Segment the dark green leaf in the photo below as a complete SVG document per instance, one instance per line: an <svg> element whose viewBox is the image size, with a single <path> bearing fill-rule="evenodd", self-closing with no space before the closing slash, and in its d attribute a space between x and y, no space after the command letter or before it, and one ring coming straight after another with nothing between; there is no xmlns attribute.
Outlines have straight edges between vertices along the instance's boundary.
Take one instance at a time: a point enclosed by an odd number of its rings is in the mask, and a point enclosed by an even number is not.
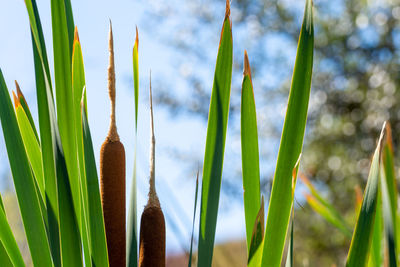
<svg viewBox="0 0 400 267"><path fill-rule="evenodd" d="M229 1L227 1L227 13L224 20L214 76L214 80L210 104L207 132L205 155L203 169L202 191L201 198L198 257L198 267L211 266L212 260L217 219L224 153L229 107L232 70L232 41L231 24L229 16Z"/></svg>

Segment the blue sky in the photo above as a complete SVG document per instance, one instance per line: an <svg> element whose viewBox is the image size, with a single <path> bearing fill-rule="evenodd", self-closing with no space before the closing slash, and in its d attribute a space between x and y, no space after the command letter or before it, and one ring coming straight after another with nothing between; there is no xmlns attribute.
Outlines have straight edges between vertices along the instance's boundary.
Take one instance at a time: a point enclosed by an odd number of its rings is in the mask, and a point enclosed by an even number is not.
<svg viewBox="0 0 400 267"><path fill-rule="evenodd" d="M108 130L110 109L107 90L108 42L108 23L111 18L113 25L116 69L117 105L116 111L118 132L125 147L127 163L127 201L129 201L130 186L132 174L134 143L134 109L132 71L132 49L135 36L135 24L139 29L140 103L139 107L138 146L138 204L139 218L146 201L148 186L148 159L149 131L148 98L149 72L151 68L153 80L158 77L172 77L180 75L174 66L174 51L151 31L151 27L144 26L150 18L146 18L147 11L152 8L157 8L157 1L135 1L123 0L118 2L101 0L94 5L92 1L72 1L75 23L78 27L82 47L85 66L88 100L88 114L95 151L99 150ZM188 165L194 163L174 157L171 153L174 149L182 149L202 160L204 151L206 128L202 119L184 115L172 118L165 108L154 106L156 144L156 185L163 209L177 224L183 237L179 238L167 219L167 248L169 252L180 252L182 244L189 246L194 197L194 173L188 178ZM3 38L0 44L0 65L10 91L14 89L14 80L18 81L32 111L34 118L37 124L37 112L33 60L28 18L23 1L3 1L0 5L0 34ZM240 202L232 202L221 193L220 210L216 238L217 242L244 237L244 220L243 209ZM48 1L37 1L42 22L51 69L53 64L50 5ZM0 133L0 174L8 174L9 167L3 138ZM240 144L232 142L228 131L226 154L231 150L240 149ZM216 55L218 43L210 44L210 52ZM219 38L221 28L216 28L215 39ZM210 72L205 75L212 77L214 63L210 67ZM188 68L195 68L194 62L188 61ZM183 93L189 89L182 86L177 89ZM153 93L157 94L157 83L153 84ZM213 79L209 79L210 92ZM195 230L196 236L198 232L198 221ZM221 21L225 12L221 12ZM96 158L98 162L98 152Z"/></svg>

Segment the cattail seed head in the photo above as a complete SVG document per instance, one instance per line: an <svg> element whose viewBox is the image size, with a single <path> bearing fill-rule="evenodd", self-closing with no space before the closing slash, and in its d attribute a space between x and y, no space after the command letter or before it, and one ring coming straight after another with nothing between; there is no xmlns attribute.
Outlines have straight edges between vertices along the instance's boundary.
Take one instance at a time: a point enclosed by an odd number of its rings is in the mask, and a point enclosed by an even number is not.
<svg viewBox="0 0 400 267"><path fill-rule="evenodd" d="M125 266L126 258L126 249L125 194L125 152L123 144L120 142L116 127L115 114L115 79L114 58L112 30L110 21L109 49L110 55L110 64L108 70L108 87L111 104L111 114L110 127L107 138L102 145L100 153L100 187L105 227L110 267L118 267Z"/></svg>
<svg viewBox="0 0 400 267"><path fill-rule="evenodd" d="M153 110L152 103L151 80L151 73L150 76L150 125L151 129L150 140L150 187L148 197L148 202L144 209L141 219L140 232L139 259L139 267L165 267L165 242L166 238L165 229L165 220L155 188L155 140L154 133Z"/></svg>

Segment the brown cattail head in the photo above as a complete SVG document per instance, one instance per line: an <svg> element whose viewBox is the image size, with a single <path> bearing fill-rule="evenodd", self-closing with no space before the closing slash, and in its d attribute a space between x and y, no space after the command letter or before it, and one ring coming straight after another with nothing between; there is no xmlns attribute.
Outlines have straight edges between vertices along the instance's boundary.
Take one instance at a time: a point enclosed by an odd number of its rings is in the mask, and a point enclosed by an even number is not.
<svg viewBox="0 0 400 267"><path fill-rule="evenodd" d="M142 214L141 220L140 235L139 258L139 267L165 267L165 222L163 213L160 207L154 206L146 206Z"/></svg>
<svg viewBox="0 0 400 267"><path fill-rule="evenodd" d="M125 266L126 259L126 255L125 210L125 152L123 144L120 142L115 123L115 75L113 53L113 45L111 23L110 21L110 65L108 69L108 85L111 102L111 118L110 129L107 137L101 148L100 155L100 186L107 242L110 267L116 267Z"/></svg>
<svg viewBox="0 0 400 267"><path fill-rule="evenodd" d="M151 129L150 142L150 185L148 202L144 209L141 219L140 232L139 259L139 267L165 267L165 238L166 234L165 229L165 221L163 213L161 209L159 200L156 193L155 186L155 142L154 131L153 112L152 103L151 80L151 73L150 76L150 125Z"/></svg>

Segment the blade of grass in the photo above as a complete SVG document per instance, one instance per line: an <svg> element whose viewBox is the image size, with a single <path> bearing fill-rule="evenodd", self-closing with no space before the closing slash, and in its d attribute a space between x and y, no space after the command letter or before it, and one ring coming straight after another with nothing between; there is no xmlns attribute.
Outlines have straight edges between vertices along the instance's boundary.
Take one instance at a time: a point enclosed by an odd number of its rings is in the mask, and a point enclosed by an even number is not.
<svg viewBox="0 0 400 267"><path fill-rule="evenodd" d="M371 242L373 234L374 224L378 197L379 175L380 160L383 140L386 131L384 125L373 157L366 187L364 194L362 206L358 218L353 235L347 259L346 267L361 266L365 266L368 259L368 254L371 246Z"/></svg>
<svg viewBox="0 0 400 267"><path fill-rule="evenodd" d="M65 160L61 146L61 142L57 133L56 134L56 152L55 156L56 164L57 186L59 209L60 240L61 248L61 261L63 266L82 266L82 257L80 237L79 233L78 222L74 211L71 188L69 182L68 173Z"/></svg>
<svg viewBox="0 0 400 267"><path fill-rule="evenodd" d="M313 47L314 39L312 1L306 0L305 13L299 39L295 64L285 120L283 128L281 140L271 194L267 220L264 246L263 251L262 266L279 266L281 262L289 220L292 203L292 184L291 173L301 152L306 122L311 83L313 60Z"/></svg>
<svg viewBox="0 0 400 267"><path fill-rule="evenodd" d="M50 122L50 110L52 106L54 110L53 97L49 67L44 39L40 19L35 0L25 0L26 7L28 12L31 29L32 44L33 50L35 73L37 102L39 118L39 125L42 155L43 167L45 182L46 201L48 226L48 236L52 254L55 266L61 266L58 223L58 204L55 169L54 150L54 143L52 135L52 126Z"/></svg>
<svg viewBox="0 0 400 267"><path fill-rule="evenodd" d="M139 95L139 68L138 63L139 65L138 51L139 41L138 30L136 26L136 36L134 45L133 50L133 68L134 86L135 106L135 130L137 134L138 111Z"/></svg>
<svg viewBox="0 0 400 267"><path fill-rule="evenodd" d="M1 266L12 266L21 267L25 266L23 259L9 224L6 217L5 210L2 204L1 195L0 198L0 204L1 202L0 211L0 262Z"/></svg>
<svg viewBox="0 0 400 267"><path fill-rule="evenodd" d="M87 188L84 165L83 140L82 132L81 111L80 107L81 103L82 94L84 91L84 104L87 108L86 97L86 91L83 90L86 84L82 52L81 45L79 39L78 31L76 26L73 44L72 61L72 81L73 103L74 126L76 130L75 133L78 163L80 180L79 181L81 197L81 219L80 224L82 229L81 234L84 252L86 266L91 266L90 240L88 231L89 227L88 208L88 203Z"/></svg>
<svg viewBox="0 0 400 267"><path fill-rule="evenodd" d="M38 55L39 61L42 65L41 67L43 72L44 72L51 89L51 79L48 62L47 55L42 28L40 18L36 4L36 0L24 0L27 10L29 18L31 30L32 40L33 43L36 44L36 51ZM51 92L51 98L52 96L52 89Z"/></svg>
<svg viewBox="0 0 400 267"><path fill-rule="evenodd" d="M389 267L397 266L397 244L396 240L397 230L397 189L394 166L393 155L393 149L390 123L386 123L386 138L384 144L382 156L381 176L381 180L383 211L383 216L386 240L389 254Z"/></svg>
<svg viewBox="0 0 400 267"><path fill-rule="evenodd" d="M38 266L53 266L52 260L44 223L41 212L37 193L35 189L34 180L29 164L16 118L1 69L0 72L0 117L9 160L19 205L27 239L32 257L33 263Z"/></svg>
<svg viewBox="0 0 400 267"><path fill-rule="evenodd" d="M45 201L45 189L43 171L42 161L41 154L41 149L39 144L35 136L34 132L32 128L29 120L19 100L13 92L15 104L15 108L16 116L22 138L28 159L32 168L33 173L39 188L40 196Z"/></svg>
<svg viewBox="0 0 400 267"><path fill-rule="evenodd" d="M244 61L244 74L242 86L241 115L241 136L242 158L243 185L244 193L244 205L246 228L247 252L249 253L252 234L255 219L260 208L260 184L259 161L258 136L257 129L257 121L253 87L252 84L250 66L246 50L245 52Z"/></svg>
<svg viewBox="0 0 400 267"><path fill-rule="evenodd" d="M196 214L197 205L198 191L198 186L199 182L198 181L199 176L199 172L197 172L196 183L195 191L194 208L193 216L192 229L190 245L189 256L188 267L191 267L192 265L193 248L194 236L194 230Z"/></svg>
<svg viewBox="0 0 400 267"><path fill-rule="evenodd" d="M379 267L382 266L383 260L382 250L381 247L383 235L382 212L382 199L381 190L378 189L377 205L373 232L372 236L371 251L371 252L369 256L369 266Z"/></svg>
<svg viewBox="0 0 400 267"><path fill-rule="evenodd" d="M305 197L307 202L316 213L317 213L343 233L346 237L351 238L353 233L349 230L350 228L341 216L337 216L336 213L329 209L313 195L305 194Z"/></svg>
<svg viewBox="0 0 400 267"><path fill-rule="evenodd" d="M38 143L40 144L39 136L38 135L35 124L34 123L33 118L31 114L30 110L25 98L20 89L20 87L16 80L15 82L17 93L18 100L22 107L28 119L32 129L34 133Z"/></svg>
<svg viewBox="0 0 400 267"><path fill-rule="evenodd" d="M23 260L22 256L12 232L7 220L4 207L2 200L1 193L0 195L0 266L6 267L21 266L25 266Z"/></svg>
<svg viewBox="0 0 400 267"><path fill-rule="evenodd" d="M306 194L305 196L306 200L311 207L311 208L339 230L350 239L352 236L351 228L340 214L326 199L322 197L320 192L316 189L304 174L300 174L300 178L305 185L307 186L311 193L311 195Z"/></svg>
<svg viewBox="0 0 400 267"><path fill-rule="evenodd" d="M72 75L70 45L68 33L68 29L67 16L65 8L65 4L63 0L51 0L51 8L52 26L53 38L54 60L54 68L56 92L57 114L59 131L61 139L62 149L64 153L70 182L75 212L79 223L81 222L80 189L79 181L80 181L78 169L75 122L73 108L72 79Z"/></svg>
<svg viewBox="0 0 400 267"><path fill-rule="evenodd" d="M130 203L128 217L127 245L127 254L126 252L127 260L127 266L132 267L136 267L138 262L137 253L138 248L137 229L137 186L136 169L137 137L137 123L138 119L139 85L139 79L138 56L138 49L139 41L138 30L136 26L136 36L134 45L133 50L133 68L134 90L135 114L135 141L133 169Z"/></svg>
<svg viewBox="0 0 400 267"><path fill-rule="evenodd" d="M86 108L83 107L81 116L83 133L85 168L87 183L88 206L89 210L90 226L89 228L91 249L93 266L102 267L108 267L108 256L104 222L102 208L100 200L100 195L97 171L91 136L86 113Z"/></svg>
<svg viewBox="0 0 400 267"><path fill-rule="evenodd" d="M86 193L86 185L84 176L85 172L83 167L84 165L82 128L81 117L81 109L80 107L83 90L86 84L85 80L85 76L81 45L79 39L78 31L75 27L75 36L73 48L72 59L72 78L73 100L74 121L75 125L74 126L76 130L77 149L79 165L81 180L82 190ZM84 198L82 202L87 203L87 195L83 194ZM87 106L86 101L86 92L84 96L85 107Z"/></svg>
<svg viewBox="0 0 400 267"><path fill-rule="evenodd" d="M229 0L227 0L225 17L222 30L214 77L213 87L211 97L209 114L204 162L201 199L199 237L198 256L198 267L211 266L212 260L219 201L223 162L226 134L229 109L231 80L232 72L232 38Z"/></svg>
<svg viewBox="0 0 400 267"><path fill-rule="evenodd" d="M64 0L65 10L67 26L68 33L69 47L70 51L70 55L72 55L73 51L74 33L74 28L75 28L73 16L72 7L70 0Z"/></svg>

